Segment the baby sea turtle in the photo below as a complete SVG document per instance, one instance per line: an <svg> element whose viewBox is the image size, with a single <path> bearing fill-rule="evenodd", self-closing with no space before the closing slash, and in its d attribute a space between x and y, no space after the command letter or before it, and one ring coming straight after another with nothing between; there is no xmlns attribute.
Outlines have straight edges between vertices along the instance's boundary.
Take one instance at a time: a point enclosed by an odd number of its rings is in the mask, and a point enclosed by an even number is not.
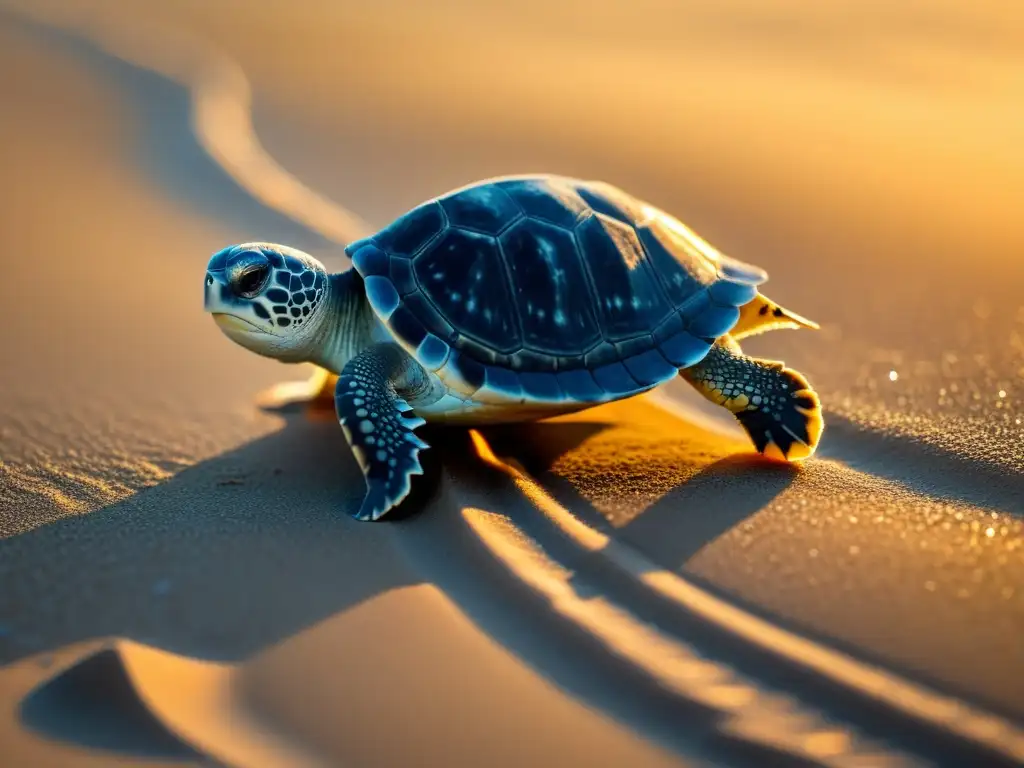
<svg viewBox="0 0 1024 768"><path fill-rule="evenodd" d="M473 425L530 420L578 410L645 392L679 374L708 399L731 410L761 453L781 459L800 460L814 452L823 427L819 399L803 376L780 363L743 356L737 340L776 327L818 327L763 297L756 287L767 279L766 272L723 255L674 218L608 184L553 176L528 176L483 181L421 204L376 234L346 247L355 268L331 274L311 256L280 244L248 243L225 248L211 258L206 272L205 306L228 337L254 352L289 362L311 362L338 375L333 398L341 426L365 475L368 491L356 518L376 521L407 496L412 475L422 473L418 453L429 446L413 431L427 421Z"/></svg>

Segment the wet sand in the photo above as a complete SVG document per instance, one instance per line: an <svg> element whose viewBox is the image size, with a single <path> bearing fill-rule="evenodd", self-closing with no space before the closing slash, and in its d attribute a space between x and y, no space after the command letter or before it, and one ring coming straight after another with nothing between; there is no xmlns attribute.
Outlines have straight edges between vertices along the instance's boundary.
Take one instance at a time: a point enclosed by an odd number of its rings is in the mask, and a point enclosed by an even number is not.
<svg viewBox="0 0 1024 768"><path fill-rule="evenodd" d="M0 61L7 72L0 142L10 183L0 192L8 254L0 426L0 739L24 765L131 764L141 756L188 762L390 765L418 756L452 764L1010 764L1023 760L1024 438L1024 262L1015 202L1024 190L1024 156L1012 128L1024 122L1014 90L1024 82L1020 21L997 7L867 8L855 16L737 3L713 12L647 2L664 22L617 35L640 6L570 24L570 5L526 3L515 19L453 1L428 20L412 5L310 4L302 13L271 3L247 10L243 35L234 4L169 3L154 14L201 35L251 82L255 134L287 178L227 155L189 120L197 57L170 78L149 69L155 48L104 52L86 35L0 14ZM750 340L745 349L804 370L822 393L828 427L818 457L795 470L753 458L738 429L680 384L666 387L666 401L635 400L544 423L466 434L433 429L433 481L420 482L414 516L390 525L359 525L344 515L362 496L362 480L331 417L259 410L258 393L304 372L256 358L224 340L199 309L199 280L207 255L227 243L259 238L287 242L343 267L338 241L350 230L380 225L419 200L479 177L534 169L607 179L677 214L714 244L770 270L769 296L823 323L819 334L781 332ZM128 5L107 2L98 16L133 27Z"/></svg>

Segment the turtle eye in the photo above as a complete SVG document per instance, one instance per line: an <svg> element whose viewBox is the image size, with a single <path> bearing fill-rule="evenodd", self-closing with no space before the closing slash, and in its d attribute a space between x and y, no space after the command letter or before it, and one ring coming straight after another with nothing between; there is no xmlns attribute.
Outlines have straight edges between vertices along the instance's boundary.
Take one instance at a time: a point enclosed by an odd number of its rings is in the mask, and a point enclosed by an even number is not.
<svg viewBox="0 0 1024 768"><path fill-rule="evenodd" d="M258 294L265 283L270 269L264 265L257 265L243 271L240 275L237 281L237 291L239 295L245 298L253 298Z"/></svg>
<svg viewBox="0 0 1024 768"><path fill-rule="evenodd" d="M258 295L266 284L270 274L270 266L265 256L261 254L246 254L246 256L235 265L231 282L232 288L235 294L242 298L251 299Z"/></svg>

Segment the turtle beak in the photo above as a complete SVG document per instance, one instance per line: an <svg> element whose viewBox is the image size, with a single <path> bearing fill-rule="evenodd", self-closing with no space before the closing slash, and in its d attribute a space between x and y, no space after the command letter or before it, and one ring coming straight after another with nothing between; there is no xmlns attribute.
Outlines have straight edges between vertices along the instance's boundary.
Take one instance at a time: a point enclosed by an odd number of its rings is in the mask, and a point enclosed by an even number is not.
<svg viewBox="0 0 1024 768"><path fill-rule="evenodd" d="M247 346L245 339L250 339L255 336L271 337L275 335L257 323L244 317L250 310L235 296L228 283L226 273L223 269L207 270L204 283L204 310L210 314L217 325L224 333L237 342Z"/></svg>
<svg viewBox="0 0 1024 768"><path fill-rule="evenodd" d="M265 332L256 325L236 316L220 312L211 312L212 316L217 325L226 332L245 333L253 334L254 333L264 334Z"/></svg>
<svg viewBox="0 0 1024 768"><path fill-rule="evenodd" d="M208 312L215 312L220 305L225 293L228 289L226 278L224 270L214 270L212 271L207 271L204 284L204 309Z"/></svg>

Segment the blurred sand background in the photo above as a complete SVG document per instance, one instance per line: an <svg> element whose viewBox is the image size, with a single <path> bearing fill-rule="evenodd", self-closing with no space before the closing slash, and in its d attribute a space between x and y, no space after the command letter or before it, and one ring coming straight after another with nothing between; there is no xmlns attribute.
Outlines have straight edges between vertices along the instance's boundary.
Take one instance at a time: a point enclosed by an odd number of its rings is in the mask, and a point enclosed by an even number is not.
<svg viewBox="0 0 1024 768"><path fill-rule="evenodd" d="M1024 8L997 2L682 3L659 0L587 3L524 0L506 8L471 2L265 2L178 0L145 7L127 1L11 4L0 12L2 223L6 251L0 348L0 659L0 740L23 765L131 764L142 755L168 763L295 764L808 764L998 764L1024 760L1024 425ZM253 404L266 387L302 374L231 346L200 311L200 282L207 255L228 243L257 239L291 243L343 269L337 236L256 199L205 153L191 127L187 88L21 12L32 7L121 29L190 29L235 61L252 84L254 129L269 155L300 180L377 228L423 199L481 177L538 170L607 180L677 215L721 250L768 268L770 297L823 324L818 334L780 332L749 341L746 350L804 370L823 397L827 429L818 458L795 470L758 462L732 424L702 406L684 384L668 388L677 417L648 400L615 405L554 422L485 432L486 445L533 476L527 486L481 459L487 452L458 433L435 433L437 480L420 491L421 513L394 525L360 526L344 514L362 496L362 482L333 419L263 412ZM897 676L895 703L856 675L845 683L782 663L730 619L709 630L688 605L656 602L650 586L607 574L608 547L591 550L549 523L550 505L688 586L865 667ZM227 720L221 735L181 719L200 699ZM81 719L118 674L132 681L95 722ZM104 637L128 638L97 662L75 667ZM209 704L230 676L234 703ZM923 706L903 683L943 696ZM166 682L195 673L192 695Z"/></svg>

